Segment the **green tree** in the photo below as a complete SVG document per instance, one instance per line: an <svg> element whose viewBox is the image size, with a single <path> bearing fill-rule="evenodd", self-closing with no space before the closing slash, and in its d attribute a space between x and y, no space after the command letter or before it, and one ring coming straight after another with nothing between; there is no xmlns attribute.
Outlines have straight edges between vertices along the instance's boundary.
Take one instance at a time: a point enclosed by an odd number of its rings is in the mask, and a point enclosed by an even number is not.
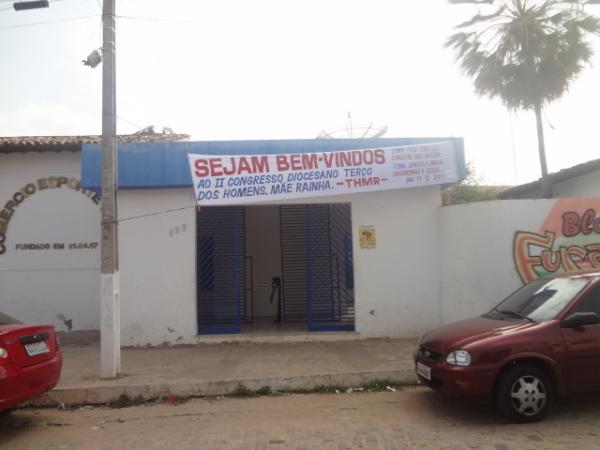
<svg viewBox="0 0 600 450"><path fill-rule="evenodd" d="M586 12L586 6L593 4L600 4L599 0L448 0L452 3L487 4L478 8L488 8L487 14L480 11L467 21L457 25L457 31L446 41L446 47L456 50L456 58L464 76L472 78L477 95L500 99L510 110L533 110L536 117L538 148L542 177L543 196L550 197L551 190L548 178L542 119L542 111L545 105L561 97L594 56L590 40L593 35L600 36L600 19Z"/></svg>
<svg viewBox="0 0 600 450"><path fill-rule="evenodd" d="M483 185L483 180L476 172L472 163L467 163L467 167L468 175L460 182L452 185L443 189L441 193L442 197L442 205L446 206L466 203L495 200L498 199L498 194L507 188L506 186L493 186Z"/></svg>

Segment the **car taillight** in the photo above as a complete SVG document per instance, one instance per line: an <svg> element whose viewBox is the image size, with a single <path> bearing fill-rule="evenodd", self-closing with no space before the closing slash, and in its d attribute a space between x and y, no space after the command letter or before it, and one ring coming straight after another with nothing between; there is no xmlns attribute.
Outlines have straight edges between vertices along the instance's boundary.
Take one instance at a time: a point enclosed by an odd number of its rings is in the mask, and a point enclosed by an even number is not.
<svg viewBox="0 0 600 450"><path fill-rule="evenodd" d="M0 348L0 364L3 364L7 362L8 360L8 352L5 348L1 347Z"/></svg>

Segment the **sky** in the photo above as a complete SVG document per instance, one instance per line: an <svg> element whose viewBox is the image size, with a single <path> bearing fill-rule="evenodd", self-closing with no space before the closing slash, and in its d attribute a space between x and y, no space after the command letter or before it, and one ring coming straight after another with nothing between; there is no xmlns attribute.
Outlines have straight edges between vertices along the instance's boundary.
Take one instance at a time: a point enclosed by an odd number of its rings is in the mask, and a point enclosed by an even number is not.
<svg viewBox="0 0 600 450"><path fill-rule="evenodd" d="M413 2L394 0L229 0L207 1L177 0L116 0L117 24L117 127L120 134L132 133L149 125L191 135L192 140L296 139L315 138L321 130L344 129L351 119L353 126L388 127L386 137L464 137L466 158L486 184L520 184L540 178L534 113L509 113L499 101L475 97L470 79L461 77L452 52L442 46L456 24L470 17L477 9L468 5L450 5L444 0L421 0ZM101 66L91 69L80 62L93 50L102 46L101 0L52 0L48 9L14 12L11 1L0 0L0 136L101 134ZM544 115L548 168L552 172L600 157L596 130L600 100L600 40L595 40L593 66L587 69L562 99L548 107Z"/></svg>

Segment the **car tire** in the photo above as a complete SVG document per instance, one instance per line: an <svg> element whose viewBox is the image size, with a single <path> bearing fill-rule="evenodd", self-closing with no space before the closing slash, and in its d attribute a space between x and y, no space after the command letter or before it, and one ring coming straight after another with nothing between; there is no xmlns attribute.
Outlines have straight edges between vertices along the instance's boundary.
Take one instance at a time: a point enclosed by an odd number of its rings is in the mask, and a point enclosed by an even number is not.
<svg viewBox="0 0 600 450"><path fill-rule="evenodd" d="M540 421L554 403L554 389L549 378L541 369L528 365L515 365L502 374L497 384L495 395L496 403L499 409L509 420L522 423Z"/></svg>

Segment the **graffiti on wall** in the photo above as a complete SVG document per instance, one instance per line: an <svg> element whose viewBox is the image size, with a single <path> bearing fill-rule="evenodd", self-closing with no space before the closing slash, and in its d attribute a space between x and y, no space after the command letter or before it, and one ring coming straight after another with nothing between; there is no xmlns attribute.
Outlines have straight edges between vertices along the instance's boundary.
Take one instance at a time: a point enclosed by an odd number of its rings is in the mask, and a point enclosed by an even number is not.
<svg viewBox="0 0 600 450"><path fill-rule="evenodd" d="M528 282L543 276L558 273L587 271L596 269L600 271L600 198L564 198L556 201L538 232L520 231L516 232L513 244L513 255L516 268L523 282Z"/></svg>

